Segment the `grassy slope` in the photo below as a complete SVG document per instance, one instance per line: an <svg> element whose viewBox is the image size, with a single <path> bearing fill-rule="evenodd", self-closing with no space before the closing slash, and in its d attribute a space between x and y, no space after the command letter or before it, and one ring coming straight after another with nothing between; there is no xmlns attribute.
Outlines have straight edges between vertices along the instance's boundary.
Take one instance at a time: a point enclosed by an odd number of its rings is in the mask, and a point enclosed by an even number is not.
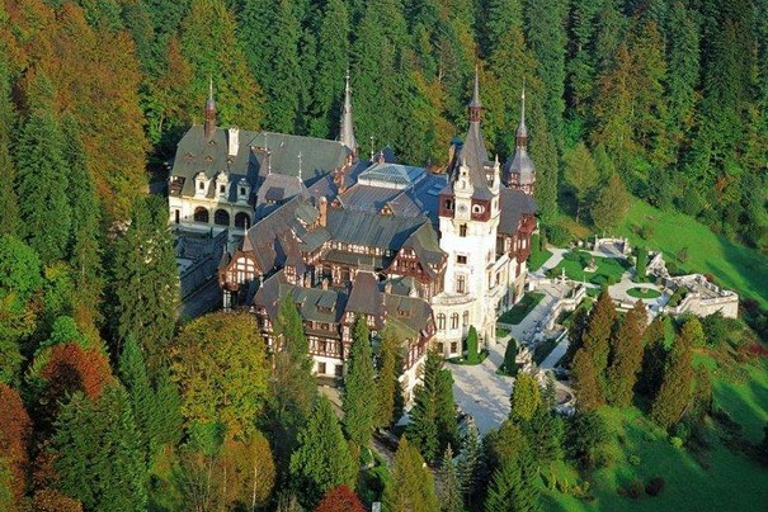
<svg viewBox="0 0 768 512"><path fill-rule="evenodd" d="M641 243L650 249L662 251L668 261L673 260L685 269L702 273L711 273L724 285L735 290L744 295L758 300L764 307L768 307L768 258L757 251L734 243L714 233L691 217L679 213L663 212L640 200L633 199L627 220L619 230L620 235L628 237L633 244ZM636 233L636 229L649 224L655 225L651 240L645 241ZM685 246L688 252L688 261L683 263L676 260L676 255Z"/></svg>
<svg viewBox="0 0 768 512"><path fill-rule="evenodd" d="M556 492L546 491L544 495L545 512L614 511L618 512L672 510L676 512L735 512L754 510L757 503L768 503L768 472L746 457L729 451L714 435L710 437L714 447L705 455L710 467L707 471L686 451L674 448L669 442L665 433L647 421L637 409L622 410L608 409L603 412L616 435L625 439L624 446L614 441L610 448L617 462L598 471L592 476L593 492L597 499L590 503ZM730 374L716 372L713 381L715 405L727 411L735 421L742 425L744 434L753 444L762 440L762 429L768 419L768 362L764 361L756 366L749 368L746 378L734 382ZM666 487L657 498L644 496L636 502L616 494L617 487L623 487L635 477L645 481L659 475L666 480ZM577 476L573 470L560 466L557 473L573 482ZM634 466L627 461L631 454L641 457L641 464ZM712 367L715 363L711 358L701 357L701 361Z"/></svg>

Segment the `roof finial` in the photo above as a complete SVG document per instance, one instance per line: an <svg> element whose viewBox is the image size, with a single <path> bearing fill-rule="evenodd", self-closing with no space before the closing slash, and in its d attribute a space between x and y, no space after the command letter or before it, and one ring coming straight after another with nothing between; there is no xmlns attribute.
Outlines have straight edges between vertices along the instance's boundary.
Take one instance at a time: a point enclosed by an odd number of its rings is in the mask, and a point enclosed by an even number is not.
<svg viewBox="0 0 768 512"><path fill-rule="evenodd" d="M350 81L350 75L349 68L347 68L345 79L345 94L340 125L340 132L339 141L354 153L357 151L357 144L353 129L351 96Z"/></svg>
<svg viewBox="0 0 768 512"><path fill-rule="evenodd" d="M297 156L298 160L299 180L302 181L303 181L302 172L302 154L300 151Z"/></svg>
<svg viewBox="0 0 768 512"><path fill-rule="evenodd" d="M475 72L473 94L472 98L469 104L470 116L470 122L480 122L480 112L482 108L482 104L480 100L479 89L479 67L477 64L475 67Z"/></svg>
<svg viewBox="0 0 768 512"><path fill-rule="evenodd" d="M216 107L213 95L213 84L211 75L209 75L209 96L206 102L204 112L204 135L209 141L213 136L216 129Z"/></svg>
<svg viewBox="0 0 768 512"><path fill-rule="evenodd" d="M375 138L372 134L370 137L371 145L370 158L371 162L373 162L375 153Z"/></svg>
<svg viewBox="0 0 768 512"><path fill-rule="evenodd" d="M524 78L521 96L521 113L520 122L516 132L516 139L517 147L523 149L527 149L527 129L525 115L525 87L526 83Z"/></svg>

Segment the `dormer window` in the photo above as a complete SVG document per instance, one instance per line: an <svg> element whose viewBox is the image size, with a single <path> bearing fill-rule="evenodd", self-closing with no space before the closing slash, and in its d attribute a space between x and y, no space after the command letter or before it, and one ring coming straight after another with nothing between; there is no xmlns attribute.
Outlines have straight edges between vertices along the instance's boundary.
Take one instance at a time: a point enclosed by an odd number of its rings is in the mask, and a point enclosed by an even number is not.
<svg viewBox="0 0 768 512"><path fill-rule="evenodd" d="M205 186L204 182L203 181L199 181L198 185L198 189L200 190L204 190Z"/></svg>
<svg viewBox="0 0 768 512"><path fill-rule="evenodd" d="M224 194L226 191L226 186L222 184L219 188L219 192L220 194Z"/></svg>
<svg viewBox="0 0 768 512"><path fill-rule="evenodd" d="M238 193L242 196L244 196L246 193L246 189L244 187L240 187L240 192Z"/></svg>
<svg viewBox="0 0 768 512"><path fill-rule="evenodd" d="M482 205L476 204L472 206L472 210L473 214L480 214L484 213L484 208Z"/></svg>

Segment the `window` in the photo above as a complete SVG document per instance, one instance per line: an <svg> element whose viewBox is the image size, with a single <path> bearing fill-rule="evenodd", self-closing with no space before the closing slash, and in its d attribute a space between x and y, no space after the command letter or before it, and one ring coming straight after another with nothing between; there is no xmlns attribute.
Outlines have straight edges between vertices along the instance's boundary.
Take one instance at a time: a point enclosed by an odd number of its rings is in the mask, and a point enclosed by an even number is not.
<svg viewBox="0 0 768 512"><path fill-rule="evenodd" d="M203 207L197 207L194 211L194 218L193 216L195 222L205 223L209 223L209 213L207 209Z"/></svg>
<svg viewBox="0 0 768 512"><path fill-rule="evenodd" d="M327 342L324 340L319 340L318 344L319 350L319 352L323 353L327 353Z"/></svg>
<svg viewBox="0 0 768 512"><path fill-rule="evenodd" d="M224 185L220 185L219 190L220 194L224 194L226 191L226 186Z"/></svg>
<svg viewBox="0 0 768 512"><path fill-rule="evenodd" d="M176 209L174 213L175 216L174 221L175 219L175 224L179 224L180 222L180 210Z"/></svg>
<svg viewBox="0 0 768 512"><path fill-rule="evenodd" d="M229 226L230 222L230 217L228 212L222 209L220 209L215 212L214 217L214 224L222 226Z"/></svg>
<svg viewBox="0 0 768 512"><path fill-rule="evenodd" d="M319 363L318 364L318 374L326 374L327 370L327 366L325 362L321 362Z"/></svg>
<svg viewBox="0 0 768 512"><path fill-rule="evenodd" d="M469 312L467 311L466 310L463 314L463 318L462 323L463 327L467 327L469 324Z"/></svg>
<svg viewBox="0 0 768 512"><path fill-rule="evenodd" d="M467 235L467 225L465 224L461 224L459 227L459 236L462 237L466 237Z"/></svg>
<svg viewBox="0 0 768 512"><path fill-rule="evenodd" d="M204 181L199 181L198 184L198 189L200 190L204 190L205 186L205 185Z"/></svg>
<svg viewBox="0 0 768 512"><path fill-rule="evenodd" d="M451 316L451 329L458 329L459 327L459 314L454 312Z"/></svg>
<svg viewBox="0 0 768 512"><path fill-rule="evenodd" d="M458 349L458 345L457 342L451 342L450 347L450 352L452 353L456 353Z"/></svg>
<svg viewBox="0 0 768 512"><path fill-rule="evenodd" d="M248 214L243 212L241 212L235 215L235 226L239 228L248 229L250 226L250 218Z"/></svg>
<svg viewBox="0 0 768 512"><path fill-rule="evenodd" d="M466 277L463 275L460 275L456 276L456 293L460 293L461 294L466 293Z"/></svg>
<svg viewBox="0 0 768 512"><path fill-rule="evenodd" d="M460 264L466 264L467 262L467 256L465 255L457 255L457 263Z"/></svg>
<svg viewBox="0 0 768 512"><path fill-rule="evenodd" d="M484 207L481 205L476 204L472 206L472 210L473 214L480 214L484 213Z"/></svg>
<svg viewBox="0 0 768 512"><path fill-rule="evenodd" d="M438 353L443 354L444 352L444 345L442 342L438 342L436 346L437 351Z"/></svg>
<svg viewBox="0 0 768 512"><path fill-rule="evenodd" d="M441 313L437 315L437 324L438 330L445 330L446 326L446 318L445 314Z"/></svg>
<svg viewBox="0 0 768 512"><path fill-rule="evenodd" d="M246 191L245 187L240 187L240 191L239 192L240 196L244 196L246 195Z"/></svg>
<svg viewBox="0 0 768 512"><path fill-rule="evenodd" d="M343 365L339 364L335 365L335 376L340 378L341 377L343 376Z"/></svg>

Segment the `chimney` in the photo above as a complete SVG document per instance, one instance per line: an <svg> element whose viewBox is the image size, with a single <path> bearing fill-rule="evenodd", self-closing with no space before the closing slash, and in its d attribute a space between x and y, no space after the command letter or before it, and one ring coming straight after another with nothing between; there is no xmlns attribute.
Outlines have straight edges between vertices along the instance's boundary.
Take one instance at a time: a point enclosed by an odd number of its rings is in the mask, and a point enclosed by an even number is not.
<svg viewBox="0 0 768 512"><path fill-rule="evenodd" d="M318 201L319 216L318 217L318 224L323 227L327 227L327 212L328 202L327 197L321 196Z"/></svg>
<svg viewBox="0 0 768 512"><path fill-rule="evenodd" d="M230 127L228 130L228 157L232 159L236 158L238 154L239 150L239 129L236 127Z"/></svg>
<svg viewBox="0 0 768 512"><path fill-rule="evenodd" d="M387 294L391 294L392 292L392 285L391 281L388 280L385 284L384 289L384 293Z"/></svg>
<svg viewBox="0 0 768 512"><path fill-rule="evenodd" d="M324 278L322 281L322 289L327 291L329 287L329 282L327 278Z"/></svg>

